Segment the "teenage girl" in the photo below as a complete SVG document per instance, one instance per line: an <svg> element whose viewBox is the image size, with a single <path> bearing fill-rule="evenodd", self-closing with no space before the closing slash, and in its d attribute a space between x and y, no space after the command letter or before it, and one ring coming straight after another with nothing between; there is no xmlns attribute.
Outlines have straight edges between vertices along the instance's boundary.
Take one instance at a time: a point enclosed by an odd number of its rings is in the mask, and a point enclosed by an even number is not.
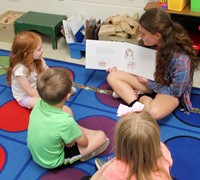
<svg viewBox="0 0 200 180"><path fill-rule="evenodd" d="M192 42L184 28L180 24L173 22L168 12L158 8L154 8L145 12L141 17L139 21L139 27L141 40L144 46L153 47L157 49L157 61L155 73L154 72L155 81L150 80L142 77L138 77L127 72L120 71L113 67L107 70L109 73L107 79L108 83L112 88L114 90L113 97L120 97L130 106L131 106L138 101L144 104L144 108L157 120L161 119L168 115L178 107L187 112L192 111L192 106L190 98L193 81L193 76L198 64L197 53L192 46ZM144 94L138 98L136 92L141 90ZM146 69L142 70L146 72Z"/></svg>

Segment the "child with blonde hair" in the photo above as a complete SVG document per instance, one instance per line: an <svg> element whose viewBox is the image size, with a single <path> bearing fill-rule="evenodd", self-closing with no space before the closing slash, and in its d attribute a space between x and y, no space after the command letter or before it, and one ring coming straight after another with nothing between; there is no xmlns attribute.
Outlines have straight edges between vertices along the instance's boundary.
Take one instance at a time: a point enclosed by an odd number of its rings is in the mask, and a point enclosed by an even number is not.
<svg viewBox="0 0 200 180"><path fill-rule="evenodd" d="M160 141L160 134L159 127L157 123L147 111L143 111L138 113L131 112L121 117L116 126L115 133L114 147L116 156L117 157L113 159L104 164L94 175L91 179L93 180L97 179L116 180L126 179L131 180L168 180L172 179L169 171L172 164L172 160L171 155L169 151L165 145ZM98 166L98 159L95 160Z"/></svg>
<svg viewBox="0 0 200 180"><path fill-rule="evenodd" d="M36 81L39 74L43 72L47 69L49 68L42 57L43 51L42 44L42 40L39 34L29 31L24 31L19 33L18 33L15 37L13 41L11 53L10 58L9 66L7 70L6 77L8 85L11 85L12 92L14 97L21 106L28 108L33 108L35 104L39 98L39 95L36 89ZM72 91L73 95L76 91L77 90L73 87Z"/></svg>
<svg viewBox="0 0 200 180"><path fill-rule="evenodd" d="M71 164L78 160L85 161L91 158L100 154L106 150L109 144L109 140L106 136L104 132L100 130L93 130L87 129L78 125L74 119L72 111L69 107L63 108L65 103L71 96L72 80L71 76L68 70L64 68L59 67L51 68L40 74L37 81L37 90L41 98L34 107L30 115L30 119L28 129L28 147L32 155L34 161L41 166L45 168L52 169L63 167L67 164Z"/></svg>

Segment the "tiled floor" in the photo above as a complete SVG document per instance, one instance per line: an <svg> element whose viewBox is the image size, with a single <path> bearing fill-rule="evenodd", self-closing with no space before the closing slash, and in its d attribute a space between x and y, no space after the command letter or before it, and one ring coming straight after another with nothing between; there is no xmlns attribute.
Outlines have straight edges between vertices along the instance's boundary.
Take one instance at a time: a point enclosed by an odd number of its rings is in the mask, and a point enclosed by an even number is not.
<svg viewBox="0 0 200 180"><path fill-rule="evenodd" d="M51 41L48 37L44 37L43 35L43 44L44 52L43 56L47 58L50 58L62 61L70 62L78 64L80 64L84 65L85 63L85 59L84 57L80 59L72 59L70 56L68 48L65 40L64 37L60 37L58 40L58 48L57 50L53 50L52 48ZM195 87L199 87L200 89L200 69L199 67L199 71L195 72L194 78L194 82L193 86ZM1 42L0 40L0 49L10 50L11 48L11 43Z"/></svg>

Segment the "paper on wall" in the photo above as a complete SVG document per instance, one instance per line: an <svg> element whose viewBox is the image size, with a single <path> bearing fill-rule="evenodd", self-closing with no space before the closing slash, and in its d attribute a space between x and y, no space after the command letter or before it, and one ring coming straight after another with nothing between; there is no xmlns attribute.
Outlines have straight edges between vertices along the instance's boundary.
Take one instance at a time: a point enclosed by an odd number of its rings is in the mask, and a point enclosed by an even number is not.
<svg viewBox="0 0 200 180"><path fill-rule="evenodd" d="M154 76L153 75L155 71L156 63L156 50L154 50L136 45L124 42L103 41L95 40L86 40L86 59L85 68L94 69L104 70L108 68L115 67L119 70L121 70L140 76L153 80L154 80Z"/></svg>

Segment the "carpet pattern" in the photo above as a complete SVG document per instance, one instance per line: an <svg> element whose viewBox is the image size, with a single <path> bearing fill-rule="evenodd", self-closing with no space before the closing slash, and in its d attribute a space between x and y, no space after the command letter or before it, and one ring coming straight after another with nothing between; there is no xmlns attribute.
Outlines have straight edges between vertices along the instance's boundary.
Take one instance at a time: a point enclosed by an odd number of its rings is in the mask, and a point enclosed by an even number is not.
<svg viewBox="0 0 200 180"><path fill-rule="evenodd" d="M15 179L26 180L28 179L33 180L37 179L46 180L62 179L73 180L77 180L86 175L92 175L96 170L94 162L94 158L85 162L77 162L69 166L62 170L47 170L34 163L26 144L28 121L30 110L20 107L13 98L10 87L6 86L5 73L5 69L8 65L8 61L9 51L0 50L0 179L5 180L11 180ZM115 125L118 119L116 113L118 105L123 102L118 99L113 99L111 96L112 91L106 81L107 72L102 71L85 69L84 66L49 59L45 59L49 67L57 66L61 66L70 70L74 80L74 86L76 86L78 91L76 95L71 97L69 102L65 103L73 110L75 119L79 124L87 128L96 129L102 129L107 135L110 138L111 142L107 150L98 157L106 161L114 156L113 149L113 134ZM200 176L200 155L199 151L200 147L200 116L199 112L200 104L200 88L193 88L192 95L192 102L194 107L194 111L188 115L176 109L172 114L159 121L160 131L161 129L161 140L166 143L172 154L173 161L174 161L171 173L174 179L183 180L198 180Z"/></svg>

